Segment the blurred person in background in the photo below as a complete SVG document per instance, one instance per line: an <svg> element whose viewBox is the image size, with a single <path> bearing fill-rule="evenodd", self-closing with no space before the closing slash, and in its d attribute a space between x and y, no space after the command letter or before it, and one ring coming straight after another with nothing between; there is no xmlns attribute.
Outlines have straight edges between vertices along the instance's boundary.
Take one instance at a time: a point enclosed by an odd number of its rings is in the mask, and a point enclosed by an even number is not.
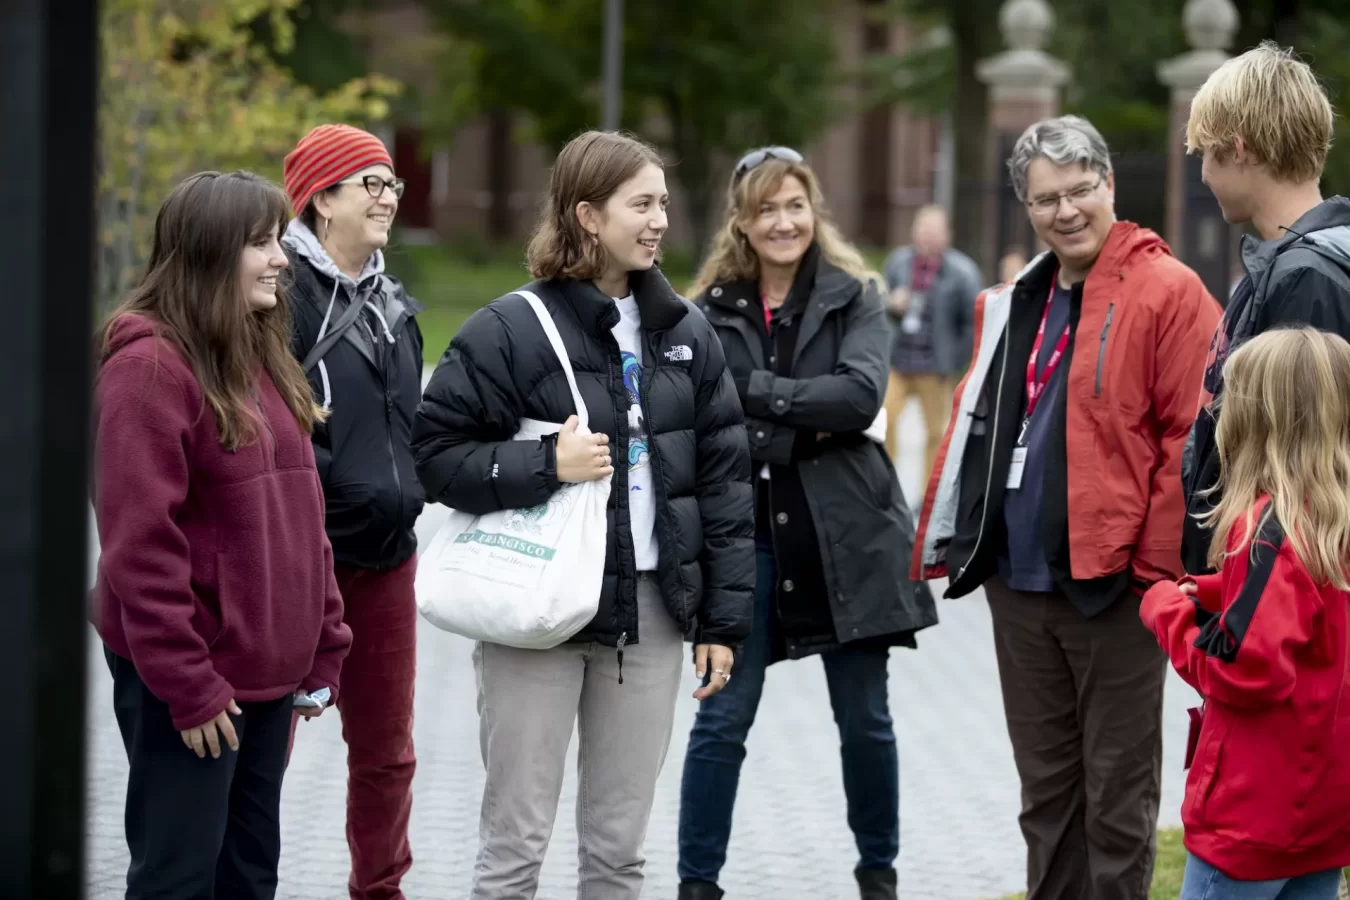
<svg viewBox="0 0 1350 900"><path fill-rule="evenodd" d="M557 355L526 299L512 292L471 315L449 345L425 392L413 433L419 471L429 498L473 515L542 505L563 485L612 476L604 574L597 615L570 640L545 651L481 642L475 648L481 750L486 770L472 900L534 897L553 827L573 728L578 729L578 899L634 900L643 892L645 838L658 778L670 743L686 635L694 642L695 698L713 697L733 681L733 649L750 634L754 568L750 462L740 408L719 341L702 313L674 291L656 264L667 223L668 196L661 158L652 147L624 134L590 131L570 140L556 159L527 257L534 281L525 286L547 307L566 349L595 434L578 435L575 402ZM523 418L565 425L543 440L512 440Z"/></svg>
<svg viewBox="0 0 1350 900"><path fill-rule="evenodd" d="M1108 147L1096 128L1078 116L1036 122L1019 137L1007 166L1038 238L1051 249L1037 256L1016 281L989 289L977 303L975 359L962 385L920 520L914 577L952 577L945 596L963 597L983 587L990 608L1006 721L1022 788L1021 828L1027 845L1027 900L1147 900L1153 867L1160 793L1165 657L1139 618L1140 598L1152 583L1180 577L1184 499L1180 476L1185 439L1198 408L1206 347L1219 317L1219 305L1155 233L1114 217L1115 178Z"/></svg>
<svg viewBox="0 0 1350 900"><path fill-rule="evenodd" d="M891 646L916 647L915 633L938 622L929 588L909 581L904 565L913 543L913 524L892 464L877 435L867 435L881 409L888 368L889 336L877 276L867 270L861 254L844 240L828 216L816 176L797 151L772 146L749 153L736 165L729 191L727 218L692 290L720 338L744 411L755 475L756 584L753 627L737 661L738 680L700 705L688 745L682 782L679 839L680 900L714 900L723 894L716 884L726 856L745 745L771 663L821 654L840 739L848 817L860 854L855 874L864 900L892 900L898 895L894 863L900 846L898 752L887 697L887 662Z"/></svg>
<svg viewBox="0 0 1350 900"><path fill-rule="evenodd" d="M100 543L95 622L113 679L113 704L130 766L124 818L129 852L126 898L268 900L275 896L281 843L279 808L293 711L316 717L338 696L340 670L351 641L324 531L324 498L308 433L323 417L289 348L291 318L277 279L288 263L277 238L287 218L287 199L278 187L253 174L206 172L176 186L158 213L147 271L140 285L109 316L102 330L95 393L93 500Z"/></svg>
<svg viewBox="0 0 1350 900"><path fill-rule="evenodd" d="M896 425L911 397L919 402L925 425L924 480L931 471L950 410L952 391L969 364L973 334L974 299L985 283L977 265L965 254L950 247L950 233L947 214L941 206L929 205L917 211L912 228L912 244L893 251L884 262L883 273L888 294L886 308L892 332L885 403L887 413L886 450L893 461L897 452Z"/></svg>
<svg viewBox="0 0 1350 900"><path fill-rule="evenodd" d="M413 862L408 835L414 773L413 716L417 611L413 589L416 561L415 524L424 504L410 445L411 426L421 395L423 340L414 315L420 308L386 271L383 253L404 187L382 142L372 134L346 125L322 125L309 132L284 159L285 183L296 215L282 237L293 282L289 289L295 321L292 347L327 418L313 430L314 451L326 498L327 528L353 642L345 667L347 688L338 707L348 751L347 838L351 860L349 890L352 900L401 900L400 882Z"/></svg>
<svg viewBox="0 0 1350 900"><path fill-rule="evenodd" d="M1014 282L1017 276L1027 264L1027 259L1020 247L1012 247L1007 250L999 261L999 270L998 283L1009 284Z"/></svg>

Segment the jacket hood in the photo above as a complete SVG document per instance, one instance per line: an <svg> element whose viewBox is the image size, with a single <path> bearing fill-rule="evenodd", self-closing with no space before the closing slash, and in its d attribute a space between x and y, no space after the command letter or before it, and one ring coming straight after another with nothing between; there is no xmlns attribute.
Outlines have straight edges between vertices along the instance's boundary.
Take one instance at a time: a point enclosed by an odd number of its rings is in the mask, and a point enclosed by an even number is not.
<svg viewBox="0 0 1350 900"><path fill-rule="evenodd" d="M107 360L132 344L142 339L159 337L162 329L160 325L147 316L135 313L127 313L118 316L109 329L106 356Z"/></svg>
<svg viewBox="0 0 1350 900"><path fill-rule="evenodd" d="M1131 222L1117 221L1112 226L1107 239L1093 268L1109 272L1121 270L1141 261L1154 259L1161 255L1172 255L1171 249L1161 236L1152 230Z"/></svg>
<svg viewBox="0 0 1350 900"><path fill-rule="evenodd" d="M315 272L327 278L331 285L324 284L325 298L310 298L331 315L339 315L351 300L372 306L379 312L389 329L396 329L403 317L421 312L422 307L410 298L399 282L385 275L385 260L383 252L377 249L366 262L358 280L353 279L340 271L311 229L297 217L289 223L281 242L285 250L293 256L292 264L305 263ZM342 293L340 306L332 306ZM345 289L339 293L339 284Z"/></svg>
<svg viewBox="0 0 1350 900"><path fill-rule="evenodd" d="M369 278L384 272L384 257L382 251L377 249L366 262L357 281L342 273L321 244L314 232L297 217L289 223L281 241L283 245L311 264L316 270L336 281L342 281L351 287L364 282Z"/></svg>
<svg viewBox="0 0 1350 900"><path fill-rule="evenodd" d="M1243 264L1254 279L1274 262L1275 258L1285 250L1300 242L1314 244L1345 260L1344 266L1350 269L1350 199L1334 195L1301 216L1293 223L1285 228L1284 234L1274 240L1262 241L1250 235L1243 235L1241 249Z"/></svg>

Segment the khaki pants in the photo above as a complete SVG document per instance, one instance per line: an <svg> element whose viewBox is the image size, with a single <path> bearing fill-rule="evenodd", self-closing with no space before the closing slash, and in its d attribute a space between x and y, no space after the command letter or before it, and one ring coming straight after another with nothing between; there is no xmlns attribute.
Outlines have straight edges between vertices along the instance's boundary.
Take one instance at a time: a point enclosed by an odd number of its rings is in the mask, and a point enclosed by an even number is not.
<svg viewBox="0 0 1350 900"><path fill-rule="evenodd" d="M1147 900L1154 863L1156 823L1160 799L1162 738L1161 717L1167 662L1151 633L1139 622L1139 597L1129 593L1092 620L1083 617L1063 595L1014 592L997 576L986 583L1007 726L1022 789L1021 827L1027 847L1027 900Z"/></svg>
<svg viewBox="0 0 1350 900"><path fill-rule="evenodd" d="M685 659L683 636L665 608L654 578L644 575L638 581L639 643L626 646L621 685L616 649L594 643L567 643L549 650L526 650L479 642L475 648L481 750L486 770L480 825L480 845L470 897L474 900L532 900L552 833L573 729L578 729L579 747L576 819L579 844L578 900L636 900L643 893L645 856L643 849L658 777L670 742L676 703Z"/></svg>
<svg viewBox="0 0 1350 900"><path fill-rule="evenodd" d="M956 380L943 375L902 373L891 370L884 402L887 415L887 433L885 445L889 457L894 461L897 455L896 424L911 397L918 397L926 429L925 458L920 499L927 486L948 422Z"/></svg>

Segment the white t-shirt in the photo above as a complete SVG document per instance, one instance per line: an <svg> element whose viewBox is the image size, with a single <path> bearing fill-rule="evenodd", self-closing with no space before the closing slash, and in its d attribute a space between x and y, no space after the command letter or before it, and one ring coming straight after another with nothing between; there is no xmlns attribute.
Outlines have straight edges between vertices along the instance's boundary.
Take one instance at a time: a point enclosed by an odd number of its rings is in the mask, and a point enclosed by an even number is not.
<svg viewBox="0 0 1350 900"><path fill-rule="evenodd" d="M628 466L629 509L637 571L653 571L657 569L658 549L656 534L656 505L646 428L640 404L640 381L642 374L643 354L638 307L632 294L616 301L622 319L611 329L621 351L623 382L629 394L627 459L614 461Z"/></svg>

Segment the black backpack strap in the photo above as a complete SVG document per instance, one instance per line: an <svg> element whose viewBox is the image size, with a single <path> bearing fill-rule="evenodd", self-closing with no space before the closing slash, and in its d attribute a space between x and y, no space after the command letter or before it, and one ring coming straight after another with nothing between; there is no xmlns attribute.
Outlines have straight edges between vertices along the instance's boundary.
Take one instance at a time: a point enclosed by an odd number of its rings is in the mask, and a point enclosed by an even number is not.
<svg viewBox="0 0 1350 900"><path fill-rule="evenodd" d="M352 299L343 314L311 349L306 355L302 364L302 369L307 373L311 370L357 321L361 315L363 304L357 299Z"/></svg>

